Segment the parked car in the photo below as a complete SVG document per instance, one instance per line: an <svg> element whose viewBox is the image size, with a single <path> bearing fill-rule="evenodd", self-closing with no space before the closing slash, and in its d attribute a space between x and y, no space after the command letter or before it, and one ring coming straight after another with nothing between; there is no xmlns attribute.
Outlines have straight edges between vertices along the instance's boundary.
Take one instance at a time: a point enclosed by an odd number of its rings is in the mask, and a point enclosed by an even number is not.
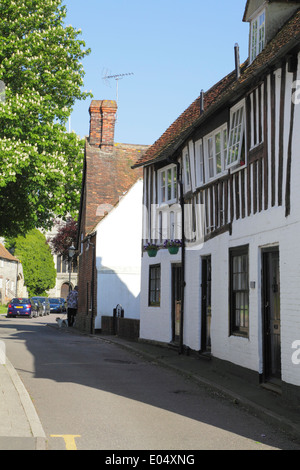
<svg viewBox="0 0 300 470"><path fill-rule="evenodd" d="M37 317L39 314L39 309L40 309L39 305L32 301L31 299L27 298L14 298L9 302L7 314L7 318L12 317L22 316L25 317Z"/></svg>
<svg viewBox="0 0 300 470"><path fill-rule="evenodd" d="M67 310L66 305L67 307L66 299L64 298L59 298L62 306L62 312L65 312Z"/></svg>
<svg viewBox="0 0 300 470"><path fill-rule="evenodd" d="M60 298L49 298L50 306L50 313L60 313L64 311L62 302L61 302Z"/></svg>
<svg viewBox="0 0 300 470"><path fill-rule="evenodd" d="M38 300L42 303L43 307L43 315L49 315L50 313L50 303L48 297L36 296L31 298L34 300Z"/></svg>
<svg viewBox="0 0 300 470"><path fill-rule="evenodd" d="M44 307L41 301L35 298L32 298L30 299L36 310L36 315L34 316L43 316L44 314Z"/></svg>

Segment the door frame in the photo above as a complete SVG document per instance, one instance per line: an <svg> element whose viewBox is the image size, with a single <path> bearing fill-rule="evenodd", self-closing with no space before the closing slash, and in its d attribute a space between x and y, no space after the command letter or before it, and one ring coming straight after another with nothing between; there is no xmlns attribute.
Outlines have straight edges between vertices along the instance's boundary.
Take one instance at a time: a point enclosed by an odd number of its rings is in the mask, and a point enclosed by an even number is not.
<svg viewBox="0 0 300 470"><path fill-rule="evenodd" d="M208 338L207 335L207 289L209 281L207 277L208 269L208 263L210 263L210 301L211 299L211 284L212 280L211 273L211 255L208 255L201 257L201 338L200 353L211 353L211 344L210 347L207 343Z"/></svg>
<svg viewBox="0 0 300 470"><path fill-rule="evenodd" d="M268 270L268 260L267 255L274 253L278 253L279 273L279 297L280 295L280 253L279 246L277 245L261 249L261 288L262 308L261 306L262 318L262 365L263 369L262 374L262 382L269 382L274 380L281 381L281 366L280 369L280 378L276 377L272 373L272 361L273 357L272 344L272 332L270 327L271 319L268 308L269 297L268 288L270 285L270 278ZM281 310L279 305L279 318L281 318ZM281 348L281 333L280 335L280 350Z"/></svg>
<svg viewBox="0 0 300 470"><path fill-rule="evenodd" d="M182 278L181 280L182 272L182 265L179 263L171 264L171 308L172 332L172 342L178 344L180 340L180 334L181 322L179 316L179 332L176 336L176 305L177 297L180 297L179 301L181 302L181 298L182 292L181 286ZM178 274L180 275L176 278L174 274L176 269ZM180 305L179 315L181 316L181 303ZM178 285L175 284L178 282ZM176 294L177 291L177 296Z"/></svg>

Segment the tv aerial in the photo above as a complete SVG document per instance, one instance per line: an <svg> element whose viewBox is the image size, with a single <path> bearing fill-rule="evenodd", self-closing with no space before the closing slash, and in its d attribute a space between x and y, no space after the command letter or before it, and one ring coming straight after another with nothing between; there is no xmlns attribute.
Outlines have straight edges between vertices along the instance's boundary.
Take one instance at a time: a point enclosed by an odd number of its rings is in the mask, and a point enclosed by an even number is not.
<svg viewBox="0 0 300 470"><path fill-rule="evenodd" d="M103 78L104 81L108 84L110 79L115 79L116 83L116 99L118 105L119 91L119 80L120 80L127 76L134 75L134 73L126 73L114 75L109 75L107 72Z"/></svg>

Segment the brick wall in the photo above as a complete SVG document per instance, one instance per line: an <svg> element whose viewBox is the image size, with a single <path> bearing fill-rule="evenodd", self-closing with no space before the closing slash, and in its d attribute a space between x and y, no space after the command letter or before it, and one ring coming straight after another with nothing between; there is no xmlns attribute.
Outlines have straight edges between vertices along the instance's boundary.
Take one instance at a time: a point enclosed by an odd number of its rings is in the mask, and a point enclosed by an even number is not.
<svg viewBox="0 0 300 470"><path fill-rule="evenodd" d="M107 100L93 100L90 106L89 113L90 111L90 145L100 148L103 151L111 152L114 144L114 136L117 105L115 101Z"/></svg>
<svg viewBox="0 0 300 470"><path fill-rule="evenodd" d="M102 326L101 333L105 335L116 335L119 337L127 339L133 341L137 341L139 338L139 331L140 321L136 319L126 318L121 318L106 316L102 316Z"/></svg>

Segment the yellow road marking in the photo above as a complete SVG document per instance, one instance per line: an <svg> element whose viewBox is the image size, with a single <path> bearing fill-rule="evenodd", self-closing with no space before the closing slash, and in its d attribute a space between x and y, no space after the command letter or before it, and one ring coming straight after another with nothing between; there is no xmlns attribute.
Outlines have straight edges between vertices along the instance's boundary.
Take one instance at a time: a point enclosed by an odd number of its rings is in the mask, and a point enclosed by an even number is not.
<svg viewBox="0 0 300 470"><path fill-rule="evenodd" d="M75 441L75 437L82 437L79 435L51 435L51 437L61 437L64 439L66 447L66 450L77 450L76 442Z"/></svg>

